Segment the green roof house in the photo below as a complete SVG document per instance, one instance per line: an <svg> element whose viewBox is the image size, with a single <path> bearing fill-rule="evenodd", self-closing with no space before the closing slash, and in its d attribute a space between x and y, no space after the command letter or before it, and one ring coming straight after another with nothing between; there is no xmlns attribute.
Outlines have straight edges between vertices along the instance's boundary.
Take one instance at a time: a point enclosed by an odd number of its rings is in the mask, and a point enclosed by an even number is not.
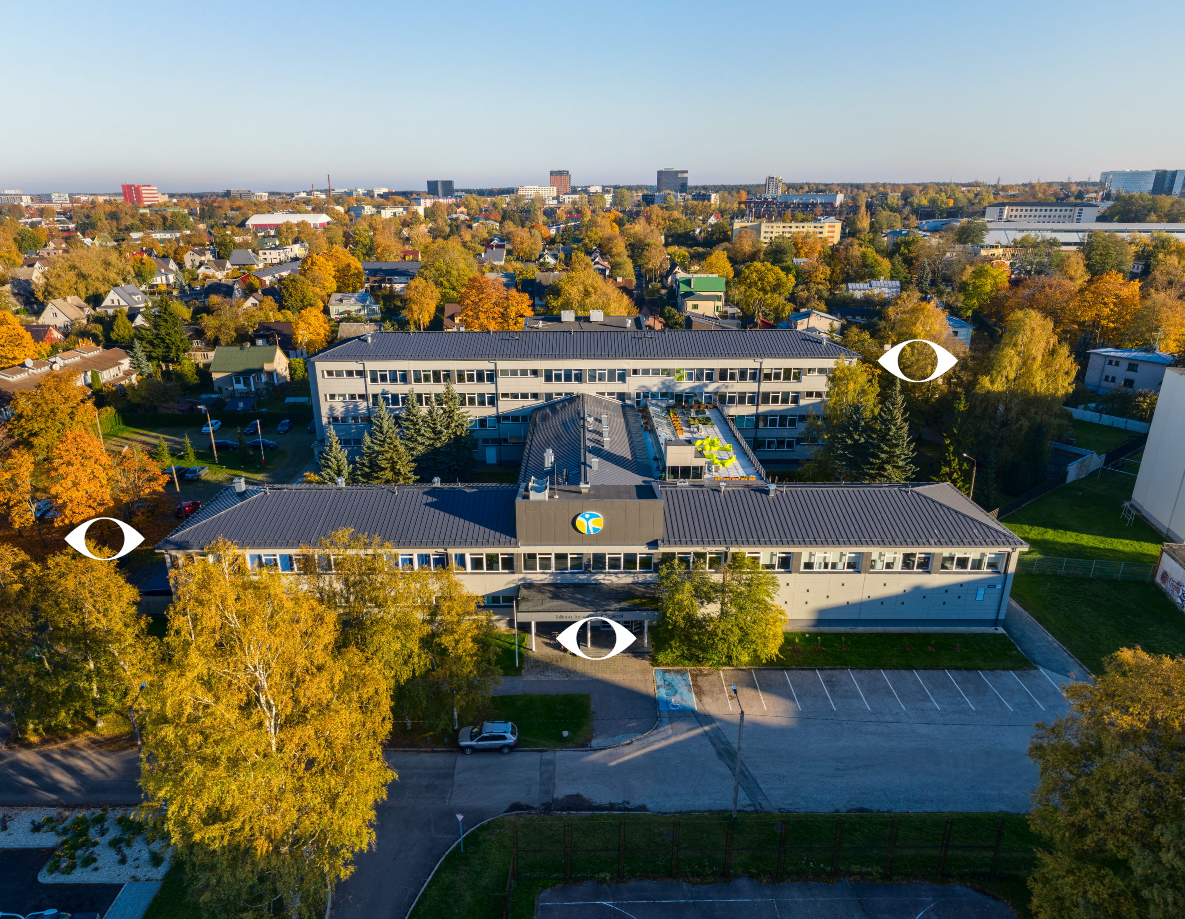
<svg viewBox="0 0 1185 919"><path fill-rule="evenodd" d="M725 304L726 278L714 275L692 275L680 274L676 280L677 308L682 312L692 315L706 316L714 318L726 316L729 311Z"/></svg>
<svg viewBox="0 0 1185 919"><path fill-rule="evenodd" d="M245 343L237 346L220 346L215 348L210 370L215 388L220 391L238 394L245 392L265 391L275 384L290 380L288 359L281 348L275 345L255 346Z"/></svg>

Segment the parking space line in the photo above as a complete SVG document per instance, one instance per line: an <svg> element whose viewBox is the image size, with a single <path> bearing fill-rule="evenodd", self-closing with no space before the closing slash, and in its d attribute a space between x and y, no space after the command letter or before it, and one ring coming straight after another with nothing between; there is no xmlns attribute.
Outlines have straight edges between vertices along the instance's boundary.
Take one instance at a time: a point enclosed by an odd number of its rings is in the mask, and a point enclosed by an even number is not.
<svg viewBox="0 0 1185 919"><path fill-rule="evenodd" d="M728 707L728 710L731 714L731 702L728 696L728 689L727 685L724 680L722 670L719 673L721 680L724 693Z"/></svg>
<svg viewBox="0 0 1185 919"><path fill-rule="evenodd" d="M980 675L989 686L1006 706L1011 713L1014 709L1004 700L1002 696L990 682L983 673L982 671L978 671Z"/></svg>
<svg viewBox="0 0 1185 919"><path fill-rule="evenodd" d="M785 677L787 682L791 689L793 697L797 707L800 712L802 711L802 707L796 695L794 688L787 672L783 671Z"/></svg>
<svg viewBox="0 0 1185 919"><path fill-rule="evenodd" d="M915 676L919 681L927 695L935 706L937 710L941 710L939 706L917 672L918 671L914 670Z"/></svg>
<svg viewBox="0 0 1185 919"><path fill-rule="evenodd" d="M1015 671L1010 671L1016 680L1025 690L1039 707L1044 711L1044 707L1036 698L1024 683L1020 681Z"/></svg>
<svg viewBox="0 0 1185 919"><path fill-rule="evenodd" d="M956 687L973 712L975 708L970 702L957 682L949 672L949 670L945 670L946 675L950 678L952 682Z"/></svg>
<svg viewBox="0 0 1185 919"><path fill-rule="evenodd" d="M886 681L894 695L904 711L906 711L906 707L904 706L895 690L895 689L882 669L880 672L882 673L882 676Z"/></svg>
<svg viewBox="0 0 1185 919"><path fill-rule="evenodd" d="M768 711L761 689L756 676L755 671L751 670L751 673L761 701L763 706L763 710Z"/></svg>
<svg viewBox="0 0 1185 919"><path fill-rule="evenodd" d="M1066 699L1064 692L1058 684L1050 678L1048 674L1044 669L1039 667L1038 668L1041 672L1046 678L1058 691L1063 697L1063 699Z"/></svg>
<svg viewBox="0 0 1185 919"><path fill-rule="evenodd" d="M816 668L816 673L818 677L820 682L824 689L828 699L834 712L836 709L835 705L825 684L818 670Z"/></svg>
<svg viewBox="0 0 1185 919"><path fill-rule="evenodd" d="M848 671L849 675L852 679L854 684L856 687L858 692L868 711L872 711L858 684L855 678L850 669Z"/></svg>
<svg viewBox="0 0 1185 919"><path fill-rule="evenodd" d="M698 711L698 705L695 696L693 682L690 671L688 671L688 687L692 698L693 708Z"/></svg>

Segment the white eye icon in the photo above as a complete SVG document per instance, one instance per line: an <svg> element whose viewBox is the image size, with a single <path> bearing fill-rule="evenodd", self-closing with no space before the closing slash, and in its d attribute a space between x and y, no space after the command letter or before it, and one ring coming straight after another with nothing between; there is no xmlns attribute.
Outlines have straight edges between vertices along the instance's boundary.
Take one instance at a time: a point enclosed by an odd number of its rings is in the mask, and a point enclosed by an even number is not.
<svg viewBox="0 0 1185 919"><path fill-rule="evenodd" d="M579 657L590 660L603 660L619 654L636 641L636 636L616 622L605 617L588 617L571 625L559 633L557 640L563 647ZM594 620L599 620L609 623L615 634L615 645L610 653L597 658L590 657L580 650L578 635L581 627Z"/></svg>
<svg viewBox="0 0 1185 919"><path fill-rule="evenodd" d="M89 558L102 561L113 561L128 554L144 542L144 537L137 531L122 521L115 518L100 517L92 519L81 524L69 533L65 538L65 542L77 551ZM106 558L94 555L86 545L86 534L90 526L100 520L107 520L116 524L122 532L124 540L122 548L117 554Z"/></svg>
<svg viewBox="0 0 1185 919"><path fill-rule="evenodd" d="M927 382L937 378L949 370L958 362L957 358L944 348L928 340L922 339L915 339L899 343L883 354L878 360L879 364L896 377L907 382ZM918 380L911 379L902 373L899 366L900 355L903 348L910 343L922 343L928 346L934 351L937 361L935 370L928 377Z"/></svg>

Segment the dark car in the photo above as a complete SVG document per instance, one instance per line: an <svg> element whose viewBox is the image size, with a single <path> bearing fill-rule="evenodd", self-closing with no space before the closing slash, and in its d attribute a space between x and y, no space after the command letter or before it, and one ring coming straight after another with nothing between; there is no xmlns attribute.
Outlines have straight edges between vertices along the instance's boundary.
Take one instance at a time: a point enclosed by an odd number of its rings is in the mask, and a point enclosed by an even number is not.
<svg viewBox="0 0 1185 919"><path fill-rule="evenodd" d="M260 438L246 442L247 447L255 449L273 450L277 448L276 442Z"/></svg>
<svg viewBox="0 0 1185 919"><path fill-rule="evenodd" d="M188 471L188 467L173 465L175 466L166 467L161 471L167 476L173 476L174 474L179 478L184 478Z"/></svg>
<svg viewBox="0 0 1185 919"><path fill-rule="evenodd" d="M277 434L288 434L292 428L292 421L289 419L284 419L277 425Z"/></svg>
<svg viewBox="0 0 1185 919"><path fill-rule="evenodd" d="M247 434L255 434L257 435L262 433L262 428L261 421L255 420L249 424L243 431Z"/></svg>
<svg viewBox="0 0 1185 919"><path fill-rule="evenodd" d="M496 750L504 754L509 754L517 744L518 732L516 725L510 722L486 722L479 725L462 728L459 734L458 746L467 755L480 750Z"/></svg>
<svg viewBox="0 0 1185 919"><path fill-rule="evenodd" d="M316 429L316 424L315 420L309 422L307 429L307 433L315 433Z"/></svg>
<svg viewBox="0 0 1185 919"><path fill-rule="evenodd" d="M238 446L237 441L229 440L215 440L213 443L215 448L219 450L237 450Z"/></svg>
<svg viewBox="0 0 1185 919"><path fill-rule="evenodd" d="M184 519L196 512L201 506L201 501L187 501L181 503L174 512L174 516L179 519Z"/></svg>

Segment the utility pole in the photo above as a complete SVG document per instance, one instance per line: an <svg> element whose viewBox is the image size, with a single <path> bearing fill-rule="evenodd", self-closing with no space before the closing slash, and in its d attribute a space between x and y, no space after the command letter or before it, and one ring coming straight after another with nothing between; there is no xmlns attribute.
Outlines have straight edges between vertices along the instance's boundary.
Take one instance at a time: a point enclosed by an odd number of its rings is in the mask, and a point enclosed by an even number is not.
<svg viewBox="0 0 1185 919"><path fill-rule="evenodd" d="M735 683L731 688L738 705L740 711L734 775L734 783L732 809L732 817L735 821L737 814L739 787L739 778L742 764L741 755L745 714Z"/></svg>
<svg viewBox="0 0 1185 919"><path fill-rule="evenodd" d="M964 453L962 456L971 460L973 464L973 470L970 489L968 496L971 500L974 500L973 496L974 492L976 474L977 470L977 463L975 459L969 455Z"/></svg>

